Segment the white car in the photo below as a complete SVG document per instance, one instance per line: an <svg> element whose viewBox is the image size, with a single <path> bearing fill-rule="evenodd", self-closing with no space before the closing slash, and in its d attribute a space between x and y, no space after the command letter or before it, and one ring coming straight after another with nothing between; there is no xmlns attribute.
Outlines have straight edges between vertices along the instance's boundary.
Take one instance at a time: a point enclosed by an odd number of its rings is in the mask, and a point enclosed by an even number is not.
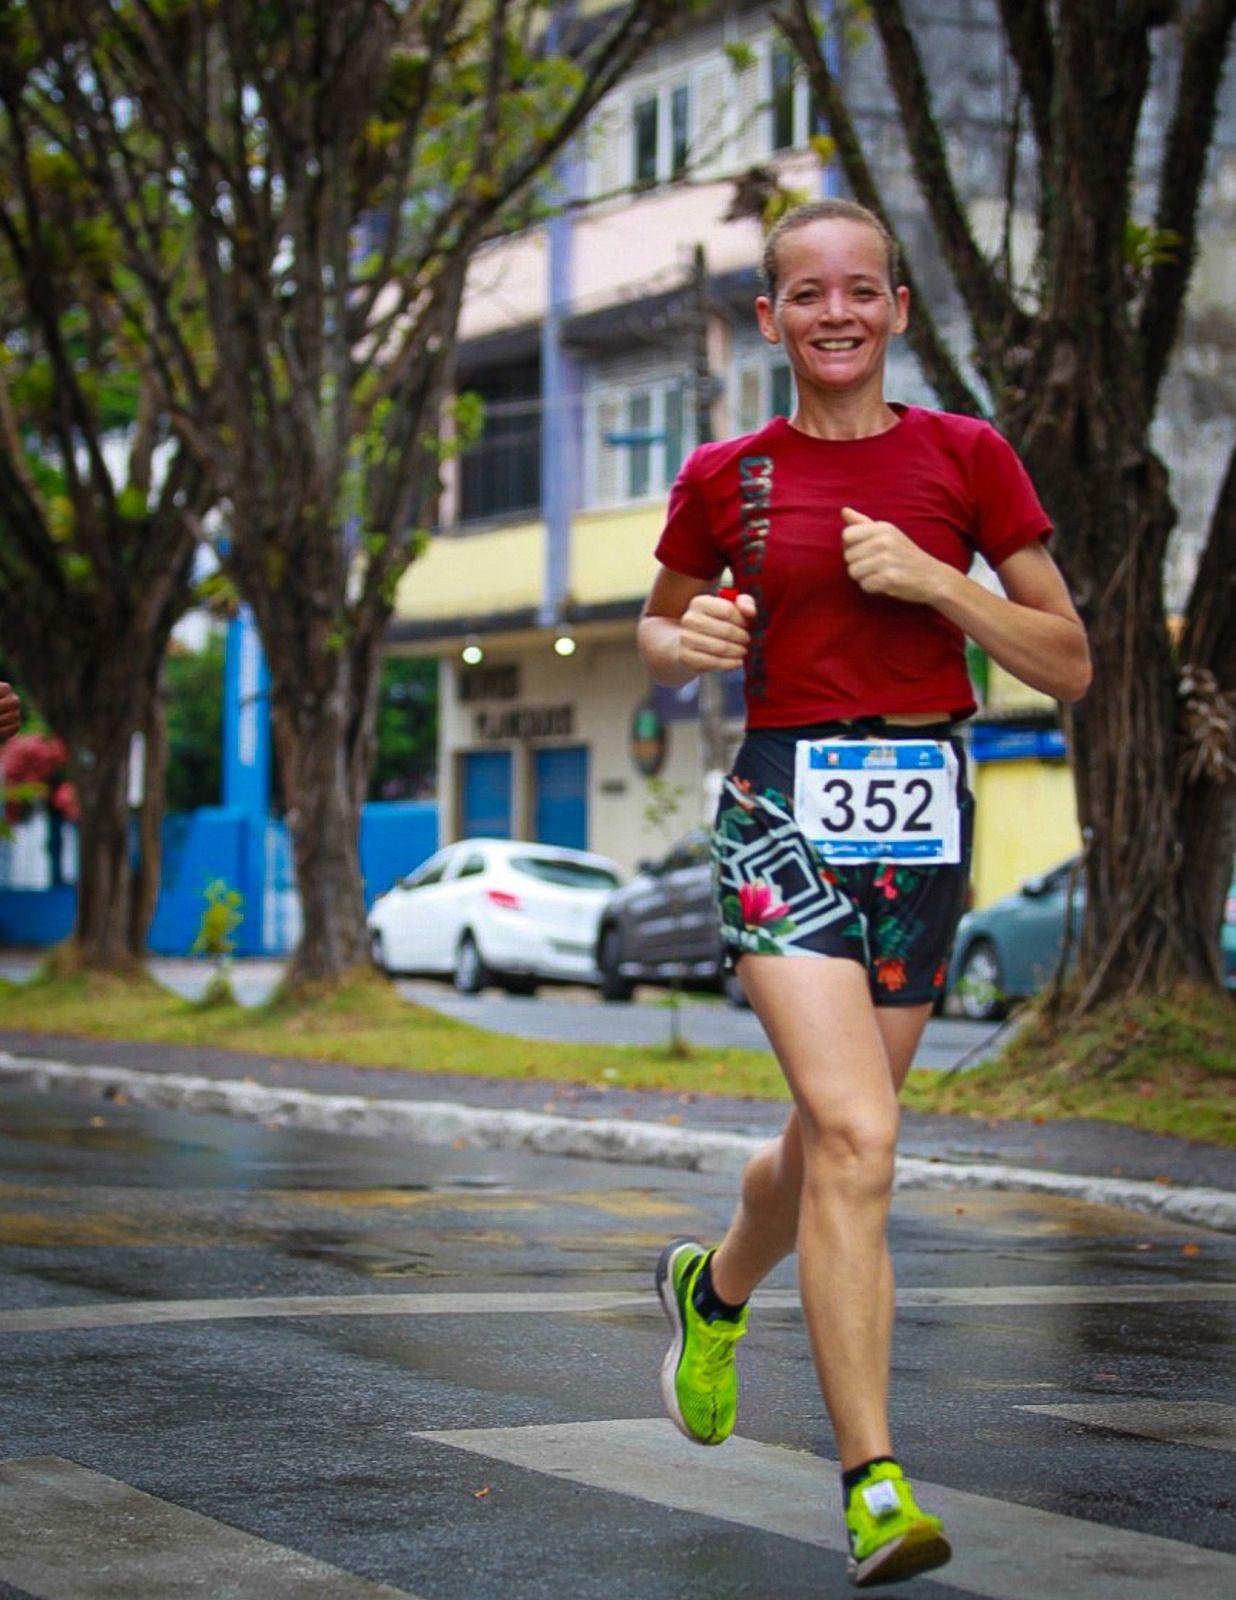
<svg viewBox="0 0 1236 1600"><path fill-rule="evenodd" d="M444 847L374 902L367 917L374 963L389 973L450 974L460 992L471 994L494 982L514 993L532 994L539 979L596 983L595 950L601 909L622 880L619 866L607 858L569 848L478 837Z"/></svg>

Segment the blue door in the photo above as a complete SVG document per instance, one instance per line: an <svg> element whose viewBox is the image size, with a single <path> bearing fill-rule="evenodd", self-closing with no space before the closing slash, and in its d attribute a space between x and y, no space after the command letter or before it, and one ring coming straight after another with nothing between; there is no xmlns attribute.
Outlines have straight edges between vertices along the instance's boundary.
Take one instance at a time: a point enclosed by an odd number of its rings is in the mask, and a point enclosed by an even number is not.
<svg viewBox="0 0 1236 1600"><path fill-rule="evenodd" d="M461 837L481 836L507 838L511 837L512 795L512 757L509 751L466 753L463 758Z"/></svg>
<svg viewBox="0 0 1236 1600"><path fill-rule="evenodd" d="M585 746L537 750L534 755L535 815L536 838L540 842L582 849L588 848L588 752Z"/></svg>

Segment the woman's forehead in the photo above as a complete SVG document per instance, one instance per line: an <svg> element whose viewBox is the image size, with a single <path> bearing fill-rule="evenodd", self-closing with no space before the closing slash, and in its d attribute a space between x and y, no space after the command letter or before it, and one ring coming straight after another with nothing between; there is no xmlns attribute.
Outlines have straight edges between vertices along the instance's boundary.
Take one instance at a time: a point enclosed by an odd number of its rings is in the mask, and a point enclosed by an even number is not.
<svg viewBox="0 0 1236 1600"><path fill-rule="evenodd" d="M845 218L826 218L790 230L778 240L776 247L780 277L804 277L869 276L883 280L887 275L887 250L883 239L872 227L862 222Z"/></svg>

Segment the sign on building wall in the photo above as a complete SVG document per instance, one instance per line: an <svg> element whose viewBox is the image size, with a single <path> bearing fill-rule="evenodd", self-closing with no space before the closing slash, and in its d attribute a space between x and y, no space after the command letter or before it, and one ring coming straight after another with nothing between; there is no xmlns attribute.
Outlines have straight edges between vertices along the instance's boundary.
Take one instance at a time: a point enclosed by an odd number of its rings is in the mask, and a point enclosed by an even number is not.
<svg viewBox="0 0 1236 1600"><path fill-rule="evenodd" d="M545 707L515 707L496 710L479 710L473 716L473 734L476 741L524 740L573 735L576 709L571 704Z"/></svg>
<svg viewBox="0 0 1236 1600"><path fill-rule="evenodd" d="M518 664L514 663L484 664L462 671L458 681L458 698L461 703L470 704L485 700L513 700L520 696L520 673Z"/></svg>

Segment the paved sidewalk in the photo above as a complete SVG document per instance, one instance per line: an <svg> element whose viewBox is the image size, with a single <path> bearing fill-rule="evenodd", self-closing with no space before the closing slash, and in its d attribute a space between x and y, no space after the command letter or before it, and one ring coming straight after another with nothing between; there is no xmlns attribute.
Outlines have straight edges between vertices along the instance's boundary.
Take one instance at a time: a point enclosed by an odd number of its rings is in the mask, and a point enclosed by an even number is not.
<svg viewBox="0 0 1236 1600"><path fill-rule="evenodd" d="M472 1077L466 1075L356 1067L216 1049L108 1041L0 1030L0 1052L68 1064L193 1078L387 1102L443 1104L492 1112L535 1113L570 1121L622 1121L708 1135L768 1137L782 1125L787 1107L782 1103L691 1094ZM1015 1169L1227 1192L1236 1204L1236 1151L1082 1118L1044 1122L990 1120L906 1112L899 1147L903 1155L926 1162Z"/></svg>

